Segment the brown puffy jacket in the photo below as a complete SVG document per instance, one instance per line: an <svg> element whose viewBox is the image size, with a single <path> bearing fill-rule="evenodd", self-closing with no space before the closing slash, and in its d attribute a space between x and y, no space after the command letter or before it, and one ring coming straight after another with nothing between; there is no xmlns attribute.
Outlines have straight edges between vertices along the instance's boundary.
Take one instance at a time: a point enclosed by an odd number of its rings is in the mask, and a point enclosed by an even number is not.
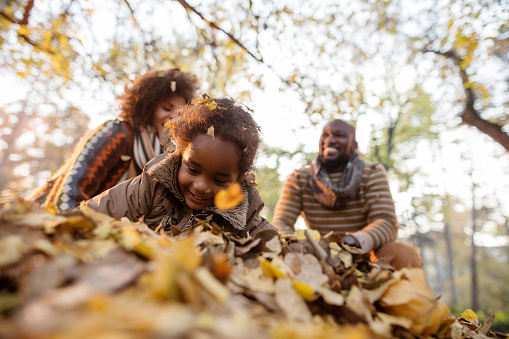
<svg viewBox="0 0 509 339"><path fill-rule="evenodd" d="M245 198L237 207L227 210L219 210L214 206L210 206L199 212L192 211L186 204L183 196L178 187L177 175L181 162L181 156L174 153L164 153L151 160L145 167L142 174L126 181L85 202L89 207L118 219L125 217L132 221L137 221L143 217L143 221L151 228L156 228L161 222L166 232L170 232L172 226L180 230L184 230L194 222L194 218L205 219L209 214L213 216L212 221L214 221L226 231L233 232L241 236L252 235L263 230L278 231L266 219L259 215L264 205L262 200L256 188L243 183L242 188Z"/></svg>

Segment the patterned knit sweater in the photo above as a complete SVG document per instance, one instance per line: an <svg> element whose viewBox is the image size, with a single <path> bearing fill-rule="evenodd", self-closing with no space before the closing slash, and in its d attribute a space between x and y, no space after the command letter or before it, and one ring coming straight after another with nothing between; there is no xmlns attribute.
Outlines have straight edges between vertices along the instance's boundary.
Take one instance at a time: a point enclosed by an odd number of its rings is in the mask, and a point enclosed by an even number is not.
<svg viewBox="0 0 509 339"><path fill-rule="evenodd" d="M54 204L62 211L70 210L78 207L81 201L85 201L117 184L121 178L127 179L127 172L133 153L133 144L134 134L127 123L119 120L112 120L106 122L88 133L81 139L70 158L48 182L32 194L31 200L35 200L41 203Z"/></svg>
<svg viewBox="0 0 509 339"><path fill-rule="evenodd" d="M272 223L283 233L293 233L296 220L301 213L308 228L318 230L322 235L332 231L339 236L350 232L356 237L365 253L378 248L382 245L396 239L399 226L395 214L394 204L389 187L386 172L381 164L365 161L364 168L358 193L356 198L346 203L344 207L337 209L328 209L319 204L315 199L308 183L308 167L297 170L288 178L283 187L282 193L276 206L274 218ZM329 178L336 186L339 182L342 173L332 173Z"/></svg>

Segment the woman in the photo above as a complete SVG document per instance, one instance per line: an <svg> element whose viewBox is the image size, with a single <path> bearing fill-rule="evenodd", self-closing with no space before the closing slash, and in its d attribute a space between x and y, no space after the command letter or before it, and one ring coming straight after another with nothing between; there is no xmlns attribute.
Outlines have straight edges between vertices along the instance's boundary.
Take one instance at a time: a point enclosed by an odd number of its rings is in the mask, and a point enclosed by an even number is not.
<svg viewBox="0 0 509 339"><path fill-rule="evenodd" d="M137 76L133 82L126 87L125 91L119 98L120 113L117 119L106 122L82 138L70 158L48 182L34 192L29 199L48 205L54 205L61 211L71 210L79 206L80 202L99 194L120 182L140 174L148 161L162 152L159 136L165 122L176 116L175 108L187 104L193 99L198 88L198 80L193 74L175 69L163 71L151 71L141 76Z"/></svg>

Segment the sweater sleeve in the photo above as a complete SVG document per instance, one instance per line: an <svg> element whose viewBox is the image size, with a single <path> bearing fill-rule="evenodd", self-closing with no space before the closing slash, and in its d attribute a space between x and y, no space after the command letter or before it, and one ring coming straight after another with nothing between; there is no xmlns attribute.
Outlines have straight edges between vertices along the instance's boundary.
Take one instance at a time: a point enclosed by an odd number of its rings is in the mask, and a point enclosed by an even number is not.
<svg viewBox="0 0 509 339"><path fill-rule="evenodd" d="M88 199L115 185L127 169L132 155L132 140L131 133L126 123L119 121L108 121L83 137L75 149L71 157L65 165L61 175L57 180L47 198L47 202L55 204L62 211L70 210L79 206L80 202Z"/></svg>
<svg viewBox="0 0 509 339"><path fill-rule="evenodd" d="M368 209L368 218L366 227L359 231L353 234L358 240L364 252L368 252L396 239L399 226L395 213L394 202L390 190L386 171L381 164L374 165L367 182L365 192L366 205Z"/></svg>
<svg viewBox="0 0 509 339"><path fill-rule="evenodd" d="M295 171L285 182L279 199L276 205L273 221L273 225L283 234L291 234L295 232L294 225L302 210L302 197L301 190L299 187L299 172Z"/></svg>

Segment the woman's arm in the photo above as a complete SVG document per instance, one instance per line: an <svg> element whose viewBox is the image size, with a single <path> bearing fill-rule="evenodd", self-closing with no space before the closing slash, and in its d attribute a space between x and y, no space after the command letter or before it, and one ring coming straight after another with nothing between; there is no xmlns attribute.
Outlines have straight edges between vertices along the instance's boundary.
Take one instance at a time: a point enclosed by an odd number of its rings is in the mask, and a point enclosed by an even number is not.
<svg viewBox="0 0 509 339"><path fill-rule="evenodd" d="M46 201L55 205L61 210L65 211L78 207L81 201L85 201L109 188L117 184L121 177L127 169L132 155L132 133L126 122L116 120L107 122L90 132L81 139L68 162L64 165L64 169L52 188Z"/></svg>

